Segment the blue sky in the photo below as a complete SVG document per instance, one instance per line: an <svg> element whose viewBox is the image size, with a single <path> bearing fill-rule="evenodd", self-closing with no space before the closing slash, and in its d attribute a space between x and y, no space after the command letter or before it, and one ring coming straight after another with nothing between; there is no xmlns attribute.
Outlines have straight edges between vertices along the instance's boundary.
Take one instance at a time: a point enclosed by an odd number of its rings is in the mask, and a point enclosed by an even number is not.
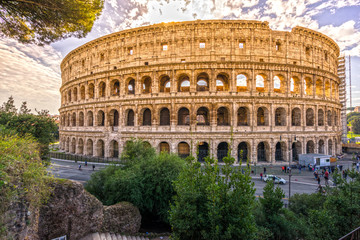
<svg viewBox="0 0 360 240"><path fill-rule="evenodd" d="M22 101L27 101L30 108L47 109L53 114L57 113L60 106L60 97L59 90L61 83L60 63L67 53L79 46L89 41L104 35L130 28L138 27L162 22L183 21L199 19L235 19L268 21L271 28L275 30L284 30L289 31L296 26L302 26L324 33L336 41L344 54L352 56L352 80L353 106L360 104L360 0L241 0L125 0L105 0L105 6L101 16L95 23L93 28L86 38L82 39L71 38L43 47L20 44L11 39L0 38L0 104L8 99L11 94L19 107Z"/></svg>

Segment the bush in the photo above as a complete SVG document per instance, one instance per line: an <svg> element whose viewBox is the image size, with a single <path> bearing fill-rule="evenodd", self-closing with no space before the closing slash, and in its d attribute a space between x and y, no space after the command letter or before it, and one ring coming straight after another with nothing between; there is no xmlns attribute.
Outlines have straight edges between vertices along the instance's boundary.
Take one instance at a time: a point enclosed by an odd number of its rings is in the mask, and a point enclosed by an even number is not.
<svg viewBox="0 0 360 240"><path fill-rule="evenodd" d="M145 149L142 141L136 140L127 143L121 158L126 160L125 166L110 166L103 170L92 175L90 180L86 185L86 189L97 197L104 205L111 205L123 201L128 201L138 207L145 222L154 221L159 221L168 223L169 205L175 193L172 183L177 177L179 173L184 166L184 161L177 156L172 154L163 153L156 155L154 148L145 147Z"/></svg>
<svg viewBox="0 0 360 240"><path fill-rule="evenodd" d="M351 122L352 128L353 133L358 134L360 134L360 117L355 119Z"/></svg>

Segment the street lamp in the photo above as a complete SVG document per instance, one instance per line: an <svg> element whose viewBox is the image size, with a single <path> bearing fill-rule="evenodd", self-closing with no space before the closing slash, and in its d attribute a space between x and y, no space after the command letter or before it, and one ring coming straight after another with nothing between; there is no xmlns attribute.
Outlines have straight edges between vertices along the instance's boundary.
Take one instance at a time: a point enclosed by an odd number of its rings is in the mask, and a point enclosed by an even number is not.
<svg viewBox="0 0 360 240"><path fill-rule="evenodd" d="M290 135L290 137L288 141L288 147L289 159L288 163L289 161L289 168L288 166L289 170L289 200L291 196L291 175L292 177L291 171L292 155L291 157L292 145L293 141L292 140L292 135ZM294 142L296 142L296 134L294 137ZM281 135L280 137L280 142L281 140Z"/></svg>

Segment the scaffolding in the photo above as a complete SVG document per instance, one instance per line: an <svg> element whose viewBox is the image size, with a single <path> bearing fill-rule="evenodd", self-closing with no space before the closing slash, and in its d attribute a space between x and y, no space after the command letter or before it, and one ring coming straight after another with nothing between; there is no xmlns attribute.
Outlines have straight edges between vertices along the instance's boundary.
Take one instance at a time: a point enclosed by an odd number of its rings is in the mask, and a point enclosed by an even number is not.
<svg viewBox="0 0 360 240"><path fill-rule="evenodd" d="M346 95L346 59L344 55L343 55L338 58L338 75L340 83L339 88L339 98L341 105L342 103L341 116L342 136L342 141L343 143L347 143L347 130L346 111L346 100L347 102Z"/></svg>

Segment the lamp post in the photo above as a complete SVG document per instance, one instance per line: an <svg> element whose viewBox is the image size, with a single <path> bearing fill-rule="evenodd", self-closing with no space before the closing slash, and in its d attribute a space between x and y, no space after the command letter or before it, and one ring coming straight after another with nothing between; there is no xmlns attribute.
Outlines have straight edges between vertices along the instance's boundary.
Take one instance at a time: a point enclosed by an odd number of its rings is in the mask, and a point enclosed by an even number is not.
<svg viewBox="0 0 360 240"><path fill-rule="evenodd" d="M289 154L289 199L290 201L291 193L291 175L292 177L291 171L292 155L291 157L292 145L293 141L292 140L292 135L290 135L289 142L288 150ZM296 134L294 137L294 142L296 142ZM296 146L295 147L296 149Z"/></svg>

